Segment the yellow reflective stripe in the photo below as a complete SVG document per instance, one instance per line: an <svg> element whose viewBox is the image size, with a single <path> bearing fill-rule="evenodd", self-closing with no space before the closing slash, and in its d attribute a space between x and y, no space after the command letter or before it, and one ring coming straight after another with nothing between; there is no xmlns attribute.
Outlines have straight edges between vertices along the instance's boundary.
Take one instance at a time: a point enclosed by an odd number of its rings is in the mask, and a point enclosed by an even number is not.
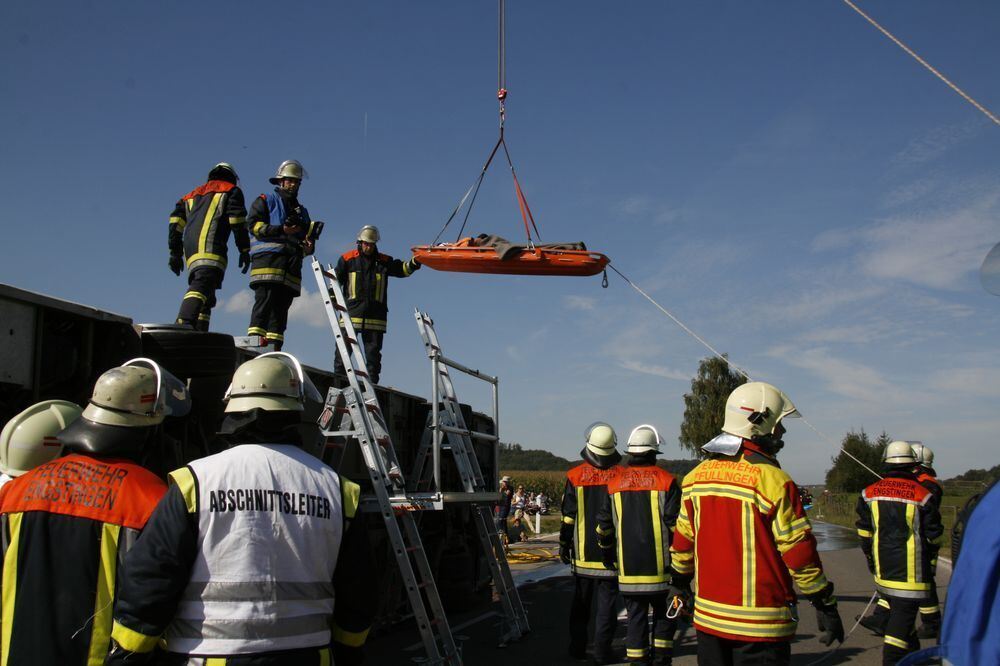
<svg viewBox="0 0 1000 666"><path fill-rule="evenodd" d="M349 272L349 291L348 298L352 298L352 299L357 297L357 272Z"/></svg>
<svg viewBox="0 0 1000 666"><path fill-rule="evenodd" d="M564 516L562 520L562 522L569 525L573 525L575 522L574 518L573 518L569 516Z"/></svg>
<svg viewBox="0 0 1000 666"><path fill-rule="evenodd" d="M169 473L169 478L178 488L181 492L184 498L187 511L192 514L197 513L197 483L192 471L189 467L183 467Z"/></svg>
<svg viewBox="0 0 1000 666"><path fill-rule="evenodd" d="M169 219L169 224L176 224L181 230L186 226L186 222L185 218L177 216L171 216Z"/></svg>
<svg viewBox="0 0 1000 666"><path fill-rule="evenodd" d="M752 507L745 502L742 506L742 514L743 566L743 592L742 599L745 606L755 606L755 580L756 576L755 567L755 558L756 552L753 515L751 515Z"/></svg>
<svg viewBox="0 0 1000 666"><path fill-rule="evenodd" d="M113 607L118 555L118 543L121 526L104 522L102 531L100 551L100 564L94 613L92 617L92 630L87 665L92 666L103 666L109 651L113 616Z"/></svg>
<svg viewBox="0 0 1000 666"><path fill-rule="evenodd" d="M758 637L781 637L795 634L796 622L792 620L778 623L766 623L730 621L706 615L698 610L697 602L696 602L694 618L696 623L715 630L730 634Z"/></svg>
<svg viewBox="0 0 1000 666"><path fill-rule="evenodd" d="M230 226L235 226L245 224L246 220L246 216L230 216L228 219Z"/></svg>
<svg viewBox="0 0 1000 666"><path fill-rule="evenodd" d="M648 654L648 648L626 648L626 654L627 658L631 659L638 658L645 658Z"/></svg>
<svg viewBox="0 0 1000 666"><path fill-rule="evenodd" d="M624 518L621 501L621 493L614 493L612 496L614 504L614 509L616 513L618 520L617 530L619 534L625 534ZM625 576L623 550L623 539L619 538L617 541L617 559L620 578Z"/></svg>
<svg viewBox="0 0 1000 666"><path fill-rule="evenodd" d="M190 298L195 298L201 300L203 303L207 301L207 297L203 294L197 291L188 291L183 296L182 300Z"/></svg>
<svg viewBox="0 0 1000 666"><path fill-rule="evenodd" d="M407 277L413 273L412 261L409 260L403 263L403 271L404 277Z"/></svg>
<svg viewBox="0 0 1000 666"><path fill-rule="evenodd" d="M260 232L264 230L268 226L267 222L262 221L258 221L253 224L251 231L255 236L259 236Z"/></svg>
<svg viewBox="0 0 1000 666"><path fill-rule="evenodd" d="M223 193L217 193L213 195L208 211L203 221L199 236L198 247L199 252L203 253L207 251L207 242L209 231L213 226L213 221L219 204L223 196Z"/></svg>
<svg viewBox="0 0 1000 666"><path fill-rule="evenodd" d="M283 269L273 268L252 268L250 272L250 276L257 275L281 275L287 272Z"/></svg>
<svg viewBox="0 0 1000 666"><path fill-rule="evenodd" d="M916 530L914 528L914 519L916 508L914 504L907 504L905 511L907 527L909 531L906 542L906 552L907 582L916 582L915 561Z"/></svg>
<svg viewBox="0 0 1000 666"><path fill-rule="evenodd" d="M364 326L366 330L386 332L387 323L385 320L381 320L359 317L352 317L351 319L353 326Z"/></svg>
<svg viewBox="0 0 1000 666"><path fill-rule="evenodd" d="M194 199L192 198L186 200L186 205L187 209L189 212L193 210L194 204Z"/></svg>
<svg viewBox="0 0 1000 666"><path fill-rule="evenodd" d="M858 529L857 532L858 536L864 538L871 538L873 535L871 531L866 530L862 529Z"/></svg>
<svg viewBox="0 0 1000 666"><path fill-rule="evenodd" d="M628 584L643 584L648 583L650 584L665 583L669 581L669 577L667 574L647 575L628 575L621 573L621 564L619 560L619 576L618 574L619 583Z"/></svg>
<svg viewBox="0 0 1000 666"><path fill-rule="evenodd" d="M356 515L360 499L360 485L342 477L341 482L342 501L344 514L346 518L350 519Z"/></svg>
<svg viewBox="0 0 1000 666"><path fill-rule="evenodd" d="M577 501L577 512L580 520L576 523L577 537L577 547L580 552L581 560L583 556L585 540L586 516L584 502L584 494L582 486L576 487ZM595 527L597 534L604 536L606 534L599 525Z"/></svg>
<svg viewBox="0 0 1000 666"><path fill-rule="evenodd" d="M382 273L376 273L375 278L376 276L375 295L376 301L381 302L384 300L383 292L384 290L384 281Z"/></svg>
<svg viewBox="0 0 1000 666"><path fill-rule="evenodd" d="M2 629L0 636L0 664L7 666L9 655L16 597L17 585L17 566L19 546L20 529L23 513L11 513L7 515L10 540L4 559L2 579L2 601L0 601L0 625Z"/></svg>
<svg viewBox="0 0 1000 666"><path fill-rule="evenodd" d="M698 484L691 487L688 493L690 497L694 498L702 496L721 496L745 502L752 502L756 504L762 513L769 513L773 507L773 503L752 490L725 485L705 484Z"/></svg>
<svg viewBox="0 0 1000 666"><path fill-rule="evenodd" d="M931 582L910 582L894 581L888 580L875 576L874 579L877 586L906 591L926 591L931 589Z"/></svg>
<svg viewBox="0 0 1000 666"><path fill-rule="evenodd" d="M876 573L881 572L879 554L879 506L877 502L870 502L869 505L871 511L874 530L872 546L872 550Z"/></svg>
<svg viewBox="0 0 1000 666"><path fill-rule="evenodd" d="M258 327L249 327L247 334L249 336L258 335L263 336L267 333L265 329Z"/></svg>
<svg viewBox="0 0 1000 666"><path fill-rule="evenodd" d="M210 314L206 312L201 312L198 316L198 320L203 321L209 321L210 319Z"/></svg>
<svg viewBox="0 0 1000 666"><path fill-rule="evenodd" d="M159 640L159 636L149 636L133 630L115 621L113 625L111 636L122 648L131 652L142 653L147 653L152 651L156 646Z"/></svg>
<svg viewBox="0 0 1000 666"><path fill-rule="evenodd" d="M283 341L284 337L282 333L276 332L268 332L266 337L270 340L278 340Z"/></svg>
<svg viewBox="0 0 1000 666"><path fill-rule="evenodd" d="M891 608L890 607L890 605L887 599L880 597L877 603L878 606L887 609Z"/></svg>
<svg viewBox="0 0 1000 666"><path fill-rule="evenodd" d="M204 660L203 666L226 666L227 658L223 657L209 657Z"/></svg>
<svg viewBox="0 0 1000 666"><path fill-rule="evenodd" d="M939 606L935 604L935 605L924 606L920 606L918 609L919 613L923 615L928 615L935 614L939 612Z"/></svg>
<svg viewBox="0 0 1000 666"><path fill-rule="evenodd" d="M193 255L187 259L187 266L195 262L195 261L204 260L216 261L217 262L226 263L225 258L218 254L204 252L200 252Z"/></svg>
<svg viewBox="0 0 1000 666"><path fill-rule="evenodd" d="M656 554L657 572L665 572L663 546L662 523L660 519L659 504L659 496L658 491L649 491L651 516L653 521L654 545Z"/></svg>
<svg viewBox="0 0 1000 666"><path fill-rule="evenodd" d="M331 653L328 648L324 648L319 651L320 662L320 666L331 666L332 662Z"/></svg>
<svg viewBox="0 0 1000 666"><path fill-rule="evenodd" d="M655 648L663 649L667 649L672 648L673 644L672 640L657 638L653 638L653 644Z"/></svg>
<svg viewBox="0 0 1000 666"><path fill-rule="evenodd" d="M334 624L332 628L332 637L333 641L351 647L361 647L365 642L370 629L367 629L360 632L353 632L345 630Z"/></svg>
<svg viewBox="0 0 1000 666"><path fill-rule="evenodd" d="M896 638L886 634L884 637L884 643L901 649L908 649L909 645L907 641Z"/></svg>
<svg viewBox="0 0 1000 666"><path fill-rule="evenodd" d="M786 606L772 607L752 607L731 605L713 601L698 596L695 604L703 610L714 614L741 617L757 620L787 621L793 618L790 608Z"/></svg>

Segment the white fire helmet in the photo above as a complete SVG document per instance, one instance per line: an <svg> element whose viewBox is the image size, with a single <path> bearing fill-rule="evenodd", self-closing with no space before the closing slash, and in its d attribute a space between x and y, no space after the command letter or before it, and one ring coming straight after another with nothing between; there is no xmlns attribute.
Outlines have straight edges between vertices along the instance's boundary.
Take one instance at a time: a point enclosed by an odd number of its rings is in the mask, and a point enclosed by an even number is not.
<svg viewBox="0 0 1000 666"><path fill-rule="evenodd" d="M629 436L627 452L630 454L639 454L651 451L660 454L660 448L661 440L655 428L652 425L642 424L633 429Z"/></svg>
<svg viewBox="0 0 1000 666"><path fill-rule="evenodd" d="M225 413L243 412L258 408L267 411L303 411L306 400L322 403L322 397L295 357L285 352L269 352L244 363L237 369L225 398L227 402Z"/></svg>
<svg viewBox="0 0 1000 666"><path fill-rule="evenodd" d="M785 418L797 418L801 416L787 395L774 386L764 382L748 382L736 388L727 399L724 423L722 428L723 432L746 439L751 439L756 436L773 434L778 424Z"/></svg>
<svg viewBox="0 0 1000 666"><path fill-rule="evenodd" d="M62 451L62 445L55 436L81 415L82 409L76 404L61 400L47 400L36 404L19 413L6 424L0 434L0 471L12 477L17 477L34 468L58 457Z"/></svg>
<svg viewBox="0 0 1000 666"><path fill-rule="evenodd" d="M604 457L616 454L617 438L614 429L607 423L598 421L588 426L585 432L585 437L586 447L593 455Z"/></svg>
<svg viewBox="0 0 1000 666"><path fill-rule="evenodd" d="M916 464L918 461L910 442L899 440L891 442L887 445L883 454L883 463L888 464Z"/></svg>
<svg viewBox="0 0 1000 666"><path fill-rule="evenodd" d="M99 424L130 427L142 427L160 424L166 416L185 416L190 410L191 404L186 385L173 375L148 358L135 358L102 374L95 383L93 394L82 414L83 418Z"/></svg>

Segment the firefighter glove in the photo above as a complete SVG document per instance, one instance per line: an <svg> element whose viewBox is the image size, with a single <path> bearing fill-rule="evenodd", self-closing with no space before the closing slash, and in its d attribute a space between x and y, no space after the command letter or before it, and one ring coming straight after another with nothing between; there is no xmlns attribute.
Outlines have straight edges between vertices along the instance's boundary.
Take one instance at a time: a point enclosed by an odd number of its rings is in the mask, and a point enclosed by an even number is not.
<svg viewBox="0 0 1000 666"><path fill-rule="evenodd" d="M241 251L239 257L239 267L242 273L246 274L250 268L251 264L251 260L249 251Z"/></svg>
<svg viewBox="0 0 1000 666"><path fill-rule="evenodd" d="M691 580L691 576L683 576L674 572L667 594L668 601L673 605L675 599L679 599L681 606L680 612L686 615L690 615L693 611L694 602L692 591L690 586Z"/></svg>
<svg viewBox="0 0 1000 666"><path fill-rule="evenodd" d="M170 269L174 274L179 276L183 268L183 256L176 254L170 254L168 265Z"/></svg>
<svg viewBox="0 0 1000 666"><path fill-rule="evenodd" d="M561 526L559 538L560 546L559 556L561 561L565 564L571 564L574 558L573 531L573 525L564 522Z"/></svg>
<svg viewBox="0 0 1000 666"><path fill-rule="evenodd" d="M819 640L825 646L829 646L835 641L842 643L845 636L843 624L839 614L836 598L833 593L834 589L833 583L828 583L820 592L806 596L816 610L818 627L820 632Z"/></svg>

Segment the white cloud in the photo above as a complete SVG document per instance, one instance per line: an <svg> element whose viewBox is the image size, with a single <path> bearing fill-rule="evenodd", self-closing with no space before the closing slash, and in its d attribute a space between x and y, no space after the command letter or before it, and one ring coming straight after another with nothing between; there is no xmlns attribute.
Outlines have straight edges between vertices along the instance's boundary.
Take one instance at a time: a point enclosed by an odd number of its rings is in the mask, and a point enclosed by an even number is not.
<svg viewBox="0 0 1000 666"><path fill-rule="evenodd" d="M933 373L927 381L930 388L941 393L959 393L974 396L978 398L987 397L1000 397L1000 368L994 367L970 367L944 370Z"/></svg>
<svg viewBox="0 0 1000 666"><path fill-rule="evenodd" d="M896 166L905 167L920 166L932 161L943 155L950 149L971 138L980 130L977 123L968 122L963 124L939 127L930 131L922 137L912 140L907 146L894 156L893 162Z"/></svg>
<svg viewBox="0 0 1000 666"><path fill-rule="evenodd" d="M596 299L592 297L588 297L575 295L564 296L564 305L568 310L593 311L596 307Z"/></svg>
<svg viewBox="0 0 1000 666"><path fill-rule="evenodd" d="M244 289L237 292L231 297L221 304L223 310L228 313L246 313L248 316L254 303L254 294L252 290L248 289Z"/></svg>
<svg viewBox="0 0 1000 666"><path fill-rule="evenodd" d="M329 326L329 321L324 306L323 300L318 292L310 292L303 286L300 296L294 300L289 310L289 321L297 321L316 328L325 328Z"/></svg>
<svg viewBox="0 0 1000 666"><path fill-rule="evenodd" d="M767 354L784 360L792 365L808 371L820 378L831 392L854 399L868 401L875 403L883 403L899 392L898 388L869 365L834 356L826 348L798 349L785 346L772 348Z"/></svg>
<svg viewBox="0 0 1000 666"><path fill-rule="evenodd" d="M636 360L628 359L619 360L619 365L623 368L632 371L657 376L668 379L684 381L688 381L692 378L692 374L679 371L662 365L646 364Z"/></svg>
<svg viewBox="0 0 1000 666"><path fill-rule="evenodd" d="M678 211L668 204L643 195L634 195L626 198L615 204L612 208L614 213L620 216L645 218L657 225L665 225L677 219Z"/></svg>

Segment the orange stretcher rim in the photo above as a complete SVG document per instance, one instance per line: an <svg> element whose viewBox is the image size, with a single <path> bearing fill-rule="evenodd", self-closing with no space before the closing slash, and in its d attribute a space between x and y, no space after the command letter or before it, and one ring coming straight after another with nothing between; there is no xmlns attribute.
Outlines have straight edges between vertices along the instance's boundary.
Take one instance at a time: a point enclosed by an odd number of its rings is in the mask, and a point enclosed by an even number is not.
<svg viewBox="0 0 1000 666"><path fill-rule="evenodd" d="M421 264L440 271L494 274L572 276L591 276L602 272L610 261L606 255L594 251L539 248L525 248L511 258L501 260L493 247L475 247L445 244L432 246L424 245L412 247L413 255Z"/></svg>

